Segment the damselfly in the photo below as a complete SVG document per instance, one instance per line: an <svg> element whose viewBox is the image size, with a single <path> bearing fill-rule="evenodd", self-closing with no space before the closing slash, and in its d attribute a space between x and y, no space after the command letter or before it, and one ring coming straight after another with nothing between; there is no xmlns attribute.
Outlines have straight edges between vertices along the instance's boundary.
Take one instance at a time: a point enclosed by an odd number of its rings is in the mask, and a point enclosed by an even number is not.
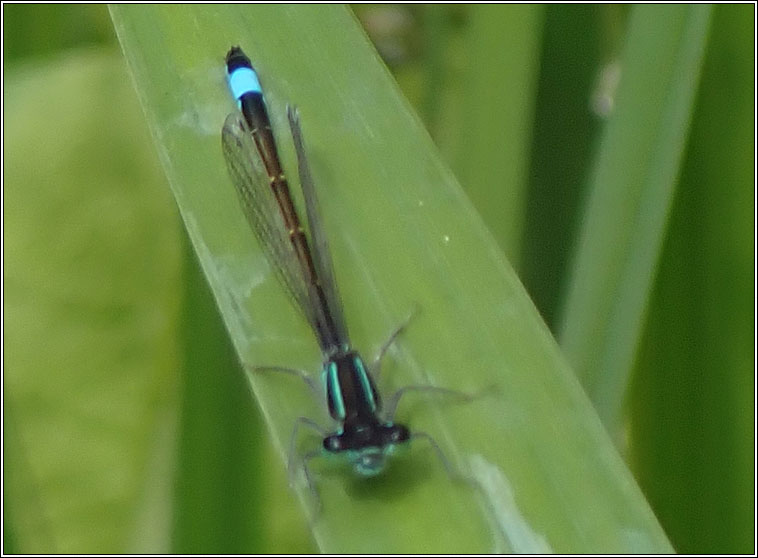
<svg viewBox="0 0 758 558"><path fill-rule="evenodd" d="M309 418L299 417L292 434L289 451L289 471L294 475L298 429L309 427L322 435L322 448L306 453L301 461L308 487L320 503L308 466L309 461L324 452L346 456L360 475L373 476L382 471L387 457L398 447L414 439L425 439L430 443L449 473L454 476L453 469L435 441L427 433L410 431L405 425L394 422L394 414L401 396L411 390L433 391L468 399L464 394L432 386L408 386L395 392L384 407L375 383L383 355L404 326L397 328L382 347L371 369L351 345L336 284L327 240L319 217L315 189L307 159L297 110L288 106L287 114L297 158L299 177L306 209L308 236L295 207L278 152L259 80L248 58L239 47L233 47L226 56L228 86L240 109L227 117L222 130L223 153L244 213L273 267L297 306L306 317L317 339L323 356L322 377L329 413L340 427L332 433ZM315 391L320 391L307 373L282 367L257 367L297 374Z"/></svg>

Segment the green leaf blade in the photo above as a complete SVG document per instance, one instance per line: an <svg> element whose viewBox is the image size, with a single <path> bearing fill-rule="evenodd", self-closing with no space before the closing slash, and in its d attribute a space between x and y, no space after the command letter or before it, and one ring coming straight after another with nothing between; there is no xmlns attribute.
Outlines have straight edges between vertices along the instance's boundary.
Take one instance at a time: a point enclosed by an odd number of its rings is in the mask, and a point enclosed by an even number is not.
<svg viewBox="0 0 758 558"><path fill-rule="evenodd" d="M168 18L164 7L114 7L114 19L180 210L235 346L243 362L317 370L320 358L313 338L271 274L240 211L221 158L218 131L232 104L225 90L221 59L231 44L241 44L255 62L268 96L268 105L288 170L294 168L284 109L287 102L298 104L353 341L368 359L415 305L421 310L386 360L382 380L386 394L406 384L432 384L472 394L498 384L498 389L464 406L417 399L402 402L397 419L435 437L445 454L477 481L482 491L451 481L432 451L418 444L394 461L385 476L367 481L325 461L313 465L324 511L313 525L314 536L324 552L484 552L494 550L670 550L666 538L599 424L580 387L513 272L367 41L350 13L339 7L284 6L171 8ZM258 375L249 377L283 461L296 416L324 417L323 402L312 401L305 387L292 378ZM296 489L306 509L313 506L308 488L300 481ZM319 439L303 439L302 450L318 447ZM617 516L603 512L605 505L625 510Z"/></svg>
<svg viewBox="0 0 758 558"><path fill-rule="evenodd" d="M590 194L579 238L559 336L561 344L608 428L616 436L621 426L621 411L644 319L649 294L663 239L684 148L709 25L710 7L701 6L637 6L632 13L627 46L621 60L622 74L615 111L606 128L591 179Z"/></svg>

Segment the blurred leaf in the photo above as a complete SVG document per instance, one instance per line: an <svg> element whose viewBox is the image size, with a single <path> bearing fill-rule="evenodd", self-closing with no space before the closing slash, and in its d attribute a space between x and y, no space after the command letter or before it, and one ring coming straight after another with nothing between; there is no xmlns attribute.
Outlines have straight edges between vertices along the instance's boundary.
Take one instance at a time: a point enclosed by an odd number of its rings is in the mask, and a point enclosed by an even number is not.
<svg viewBox="0 0 758 558"><path fill-rule="evenodd" d="M467 468L481 486L481 501L473 489L452 482L428 448L416 447L378 479L357 479L323 463L313 467L325 510L312 527L323 552L481 552L495 549L515 551L667 551L671 548L519 282L398 91L347 10L335 6L114 6L114 20L165 169L195 249L238 353L245 363L284 365L315 370L320 357L308 328L290 306L253 240L225 173L218 132L232 102L225 90L221 59L231 44L241 44L254 60L267 91L274 128L280 132L286 168L292 169L293 156L285 134L284 105L291 100L299 104L336 262L337 273L355 345L371 355L416 303L422 310L387 359L383 384L430 383L472 393L498 383L503 388L464 407L424 401L402 403L399 418L434 436L447 454ZM316 416L322 402L312 401L303 386L289 378L258 374L250 379L283 460L293 421L298 415ZM306 486L296 487L306 508L312 504Z"/></svg>
<svg viewBox="0 0 758 558"><path fill-rule="evenodd" d="M622 74L615 110L606 127L591 178L590 194L579 238L559 337L563 348L609 431L616 437L622 427L621 407L628 385L661 246L687 135L692 105L697 88L710 16L710 6L667 5L663 6L637 6L632 10L627 44L620 61Z"/></svg>
<svg viewBox="0 0 758 558"><path fill-rule="evenodd" d="M185 241L185 297L181 322L183 337L184 374L179 452L171 551L181 553L255 553L265 551L266 507L260 496L266 481L266 468L258 465L265 462L265 437L258 432L263 426L228 337L204 278L190 249Z"/></svg>
<svg viewBox="0 0 758 558"><path fill-rule="evenodd" d="M678 551L693 554L750 554L755 552L755 328L754 299L755 277L755 173L754 5L714 7L713 26L691 133L654 292L631 395L632 456L639 478Z"/></svg>
<svg viewBox="0 0 758 558"><path fill-rule="evenodd" d="M578 225L586 184L587 172L599 127L598 118L592 114L588 102L597 71L604 58L601 47L599 10L612 9L608 6L572 4L552 4L544 7L544 18L538 87L536 92L533 136L528 173L528 191L525 203L519 268L521 279L551 330L555 331L561 297L566 287L569 263L568 258Z"/></svg>
<svg viewBox="0 0 758 558"><path fill-rule="evenodd" d="M133 92L123 87L123 63L111 55L74 53L51 64L27 66L7 72L4 93L4 320L4 407L12 405L12 451L4 454L4 466L14 471L10 490L17 550L26 553L101 553L126 548L134 511L143 495L143 472L148 463L172 463L172 445L153 445L174 425L176 348L175 331L179 302L176 289L179 265L175 215L164 192L154 186L161 181L144 124L132 117L137 108ZM152 490L169 494L170 478Z"/></svg>
<svg viewBox="0 0 758 558"><path fill-rule="evenodd" d="M90 4L9 4L3 4L3 33L4 63L44 56L51 57L63 50L98 45L113 45L115 38L106 7L102 5Z"/></svg>

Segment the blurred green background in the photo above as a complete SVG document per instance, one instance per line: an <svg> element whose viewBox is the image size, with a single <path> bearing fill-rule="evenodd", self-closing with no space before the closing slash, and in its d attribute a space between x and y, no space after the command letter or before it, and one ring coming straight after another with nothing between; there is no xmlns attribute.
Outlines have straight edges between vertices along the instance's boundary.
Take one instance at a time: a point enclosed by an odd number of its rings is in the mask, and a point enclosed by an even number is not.
<svg viewBox="0 0 758 558"><path fill-rule="evenodd" d="M4 552L313 552L306 526L260 424L255 406L175 210L105 7L4 5L4 276L4 449ZM687 553L748 553L754 551L754 150L754 6L717 6L713 11L674 190L645 306L643 326L625 385L621 420L609 429L676 550ZM558 335L564 322L574 257L589 203L594 161L614 105L619 59L629 30L630 9L622 6L362 6L354 8L360 21L523 282L549 327ZM190 463L173 479L177 459Z"/></svg>

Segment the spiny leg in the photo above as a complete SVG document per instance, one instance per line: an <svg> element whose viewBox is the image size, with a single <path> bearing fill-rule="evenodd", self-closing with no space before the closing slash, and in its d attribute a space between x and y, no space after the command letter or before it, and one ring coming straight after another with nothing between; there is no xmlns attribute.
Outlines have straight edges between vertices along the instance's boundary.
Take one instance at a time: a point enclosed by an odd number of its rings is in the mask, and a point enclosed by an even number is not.
<svg viewBox="0 0 758 558"><path fill-rule="evenodd" d="M302 459L302 466L307 485L312 495L315 505L313 510L313 519L317 518L320 514L322 509L322 503L317 489L311 475L308 463L311 459L322 456L322 452L319 450L311 450L304 455Z"/></svg>
<svg viewBox="0 0 758 558"><path fill-rule="evenodd" d="M324 439L329 433L313 420L306 417L298 417L295 422L288 446L288 478L291 484L295 485L295 463L297 455L296 449L297 435L301 426L306 426L315 431ZM308 472L305 466L305 458L313 452L309 452L303 459L304 471L306 475L306 480L310 486L311 482L308 476Z"/></svg>
<svg viewBox="0 0 758 558"><path fill-rule="evenodd" d="M315 395L318 398L322 396L316 384L310 376L310 375L307 371L279 366L266 366L250 365L244 364L245 368L254 373L259 373L267 371L280 372L296 376L303 380L307 384L309 388Z"/></svg>
<svg viewBox="0 0 758 558"><path fill-rule="evenodd" d="M464 475L455 467L452 464L433 437L425 432L415 432L411 434L410 440L419 439L426 439L436 454L439 460L443 465L448 475L452 480L462 482L478 489L480 488L478 484L475 480Z"/></svg>
<svg viewBox="0 0 758 558"><path fill-rule="evenodd" d="M380 349L377 355L370 366L370 372L374 380L378 382L381 371L381 362L386 352L401 332L403 331L418 312L418 306L414 306L409 315L399 326L395 328Z"/></svg>
<svg viewBox="0 0 758 558"><path fill-rule="evenodd" d="M450 462L434 438L425 432L415 432L410 435L410 440L419 439L426 439L442 463L446 471L450 477L455 478L460 477L457 471Z"/></svg>
<svg viewBox="0 0 758 558"><path fill-rule="evenodd" d="M455 397L461 401L469 401L473 400L475 396L465 393L445 388L429 385L410 385L399 389L388 399L385 408L385 416L387 421L392 421L400 399L404 394L410 391L424 391L431 392L436 394Z"/></svg>

